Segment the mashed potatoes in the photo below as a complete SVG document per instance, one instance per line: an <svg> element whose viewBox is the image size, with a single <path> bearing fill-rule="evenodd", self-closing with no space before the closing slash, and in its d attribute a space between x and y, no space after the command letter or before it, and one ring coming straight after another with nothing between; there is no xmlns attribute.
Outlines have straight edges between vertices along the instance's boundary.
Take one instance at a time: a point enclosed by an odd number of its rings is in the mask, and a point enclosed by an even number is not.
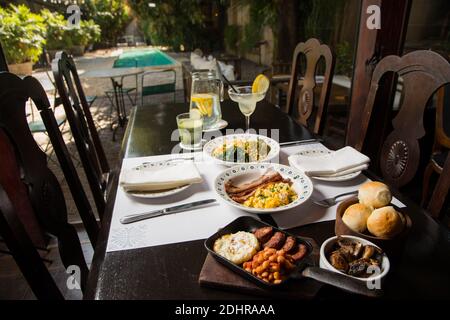
<svg viewBox="0 0 450 320"><path fill-rule="evenodd" d="M274 208L286 205L296 200L297 196L296 192L294 191L289 183L281 182L277 182L275 183L270 183L263 187L258 188L254 195L249 198L244 202L244 206L255 208Z"/></svg>
<svg viewBox="0 0 450 320"><path fill-rule="evenodd" d="M259 249L259 243L257 239L254 234L248 232L240 231L233 234L228 234L223 236L215 241L213 250L218 254L238 265L250 260L256 253Z"/></svg>

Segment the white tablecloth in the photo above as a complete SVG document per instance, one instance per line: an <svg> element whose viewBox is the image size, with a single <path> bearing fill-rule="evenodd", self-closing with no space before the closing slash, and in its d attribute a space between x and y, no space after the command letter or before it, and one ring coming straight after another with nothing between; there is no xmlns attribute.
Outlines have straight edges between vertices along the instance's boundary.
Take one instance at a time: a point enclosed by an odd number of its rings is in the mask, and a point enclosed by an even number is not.
<svg viewBox="0 0 450 320"><path fill-rule="evenodd" d="M140 199L129 196L119 187L116 197L112 218L107 247L107 252L132 249L194 240L205 239L218 230L240 216L251 214L230 206L220 200L213 189L213 182L216 177L225 167L209 162L202 162L202 153L196 153L196 164L204 180L202 184L194 185L180 193L166 198L154 199ZM283 212L272 215L279 227L283 229L291 228L317 222L335 220L336 207L326 208L315 205L312 200L326 198L349 191L357 190L359 185L368 180L365 176L361 175L351 181L334 183L320 181L312 179L314 186L314 191L310 200L302 206ZM126 225L122 225L119 220L122 216L146 212L180 204L210 198L218 199L218 203L211 206L146 220ZM122 168L130 168L148 162L165 160L178 155L156 156L124 159ZM306 148L318 148L318 143L281 148L280 163L287 164L287 156ZM394 198L393 203L399 206L404 206Z"/></svg>

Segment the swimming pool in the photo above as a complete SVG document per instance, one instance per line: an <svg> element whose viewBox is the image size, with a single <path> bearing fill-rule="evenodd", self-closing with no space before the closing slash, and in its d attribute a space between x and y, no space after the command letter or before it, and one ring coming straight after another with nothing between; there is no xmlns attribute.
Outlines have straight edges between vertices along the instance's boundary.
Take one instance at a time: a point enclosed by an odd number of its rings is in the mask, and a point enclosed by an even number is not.
<svg viewBox="0 0 450 320"><path fill-rule="evenodd" d="M167 65L173 65L177 62L168 55L157 49L146 49L144 50L135 50L123 53L119 57L114 63L114 68L140 67L156 66Z"/></svg>

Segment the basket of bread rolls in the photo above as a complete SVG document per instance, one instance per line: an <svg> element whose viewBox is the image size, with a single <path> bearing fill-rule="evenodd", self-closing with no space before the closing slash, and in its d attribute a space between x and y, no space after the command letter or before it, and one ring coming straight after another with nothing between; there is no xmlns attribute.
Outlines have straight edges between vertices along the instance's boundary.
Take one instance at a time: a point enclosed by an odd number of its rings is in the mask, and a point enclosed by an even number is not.
<svg viewBox="0 0 450 320"><path fill-rule="evenodd" d="M411 226L411 220L405 212L405 208L399 208L391 204L392 197L390 189L386 184L374 181L370 181L362 185L358 191L358 197L351 198L344 201L338 206L337 211L335 229L336 235L351 235L361 237L374 243L391 255L398 255L402 249L406 238Z"/></svg>

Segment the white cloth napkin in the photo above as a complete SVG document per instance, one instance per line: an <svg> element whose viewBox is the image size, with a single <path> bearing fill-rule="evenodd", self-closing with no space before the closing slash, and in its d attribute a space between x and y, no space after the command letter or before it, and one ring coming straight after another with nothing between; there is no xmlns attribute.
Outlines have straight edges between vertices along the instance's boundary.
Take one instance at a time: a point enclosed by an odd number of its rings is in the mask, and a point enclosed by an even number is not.
<svg viewBox="0 0 450 320"><path fill-rule="evenodd" d="M316 157L312 157L299 155L291 155L288 159L290 165L304 172L310 176L331 176L329 175L337 176L354 172L366 169L370 160L369 158L355 149L349 146L348 146L331 153Z"/></svg>
<svg viewBox="0 0 450 320"><path fill-rule="evenodd" d="M198 183L202 183L202 178L197 169L193 161L184 161L168 166L159 167L161 166L150 167L139 170L127 169L122 171L120 180L120 184L126 192L133 191L153 191L166 190L190 184Z"/></svg>

